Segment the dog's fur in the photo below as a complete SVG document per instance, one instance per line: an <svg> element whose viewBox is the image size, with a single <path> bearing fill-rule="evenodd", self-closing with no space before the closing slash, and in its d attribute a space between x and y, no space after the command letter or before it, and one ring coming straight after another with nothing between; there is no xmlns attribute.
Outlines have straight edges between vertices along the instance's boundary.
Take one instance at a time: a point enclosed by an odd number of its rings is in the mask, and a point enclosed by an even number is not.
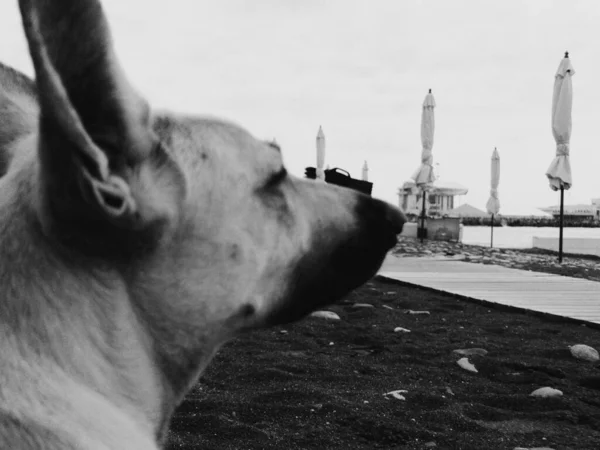
<svg viewBox="0 0 600 450"><path fill-rule="evenodd" d="M115 59L105 18L97 0L19 0L23 22L36 74L36 82L0 64L0 284L0 448L13 450L130 449L158 449L163 443L171 414L222 343L241 331L300 319L313 310L338 299L370 278L377 270L405 220L400 210L356 192L286 175L278 147L255 139L241 128L225 122L151 111L146 102L129 84Z"/></svg>

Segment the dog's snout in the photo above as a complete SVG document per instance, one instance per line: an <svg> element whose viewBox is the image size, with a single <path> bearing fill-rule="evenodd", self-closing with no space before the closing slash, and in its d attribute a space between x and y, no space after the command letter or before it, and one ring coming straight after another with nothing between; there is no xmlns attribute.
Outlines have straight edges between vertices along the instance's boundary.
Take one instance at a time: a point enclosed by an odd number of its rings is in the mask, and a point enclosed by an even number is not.
<svg viewBox="0 0 600 450"><path fill-rule="evenodd" d="M387 206L386 217L387 219L396 233L396 234L400 234L402 232L403 226L407 221L405 214L398 208L388 204L385 205Z"/></svg>
<svg viewBox="0 0 600 450"><path fill-rule="evenodd" d="M354 215L355 223L343 233L334 228L334 233L338 233L334 239L326 234L315 235L314 250L305 255L294 272L296 278L290 285L294 287L287 296L286 309L280 308L273 311L268 319L270 323L285 323L298 318L320 305L330 304L368 280L377 273L388 251L397 244L397 235L401 233L404 223L408 220L400 209L385 202L362 194L356 196Z"/></svg>
<svg viewBox="0 0 600 450"><path fill-rule="evenodd" d="M365 227L367 232L375 239L382 238L387 241L394 239L394 244L396 235L400 234L407 219L403 212L398 208L383 201L374 199L367 197L363 197L360 201L357 207L358 216L362 226Z"/></svg>

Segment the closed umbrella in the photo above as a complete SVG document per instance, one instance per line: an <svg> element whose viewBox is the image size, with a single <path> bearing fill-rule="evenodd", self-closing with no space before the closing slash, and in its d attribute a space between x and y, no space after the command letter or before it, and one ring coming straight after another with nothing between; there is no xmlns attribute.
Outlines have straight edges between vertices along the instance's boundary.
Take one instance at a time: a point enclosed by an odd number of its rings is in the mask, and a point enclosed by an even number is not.
<svg viewBox="0 0 600 450"><path fill-rule="evenodd" d="M556 155L546 172L552 191L560 190L560 216L559 239L559 262L562 262L563 236L564 198L564 190L570 188L572 184L571 170L569 156L570 150L569 146L572 127L571 117L573 92L572 85L572 77L575 73L567 51L559 66L555 76L552 106L552 130L556 143Z"/></svg>
<svg viewBox="0 0 600 450"><path fill-rule="evenodd" d="M320 126L317 134L316 141L317 157L316 178L324 181L325 179L324 167L325 159L325 136L323 132L322 127Z"/></svg>
<svg viewBox="0 0 600 450"><path fill-rule="evenodd" d="M493 247L493 238L494 216L498 214L500 209L500 205L498 193L498 189L500 174L500 158L497 149L495 148L492 154L491 163L491 182L490 197L486 205L487 212L491 215L491 247Z"/></svg>
<svg viewBox="0 0 600 450"><path fill-rule="evenodd" d="M368 172L369 170L366 159L364 162L364 164L362 170L362 180L364 181L368 181Z"/></svg>
<svg viewBox="0 0 600 450"><path fill-rule="evenodd" d="M436 104L430 88L429 92L425 98L422 109L421 134L422 145L421 164L416 172L412 176L417 187L421 189L422 193L421 230L421 242L423 242L424 236L425 204L426 193L435 179L433 167L433 158L432 154L433 140L435 126L434 109Z"/></svg>

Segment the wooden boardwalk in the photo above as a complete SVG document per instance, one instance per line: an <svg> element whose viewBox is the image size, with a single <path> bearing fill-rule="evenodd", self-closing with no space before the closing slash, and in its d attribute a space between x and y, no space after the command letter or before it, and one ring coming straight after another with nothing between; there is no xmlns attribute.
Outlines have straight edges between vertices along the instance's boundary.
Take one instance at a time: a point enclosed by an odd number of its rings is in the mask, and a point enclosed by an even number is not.
<svg viewBox="0 0 600 450"><path fill-rule="evenodd" d="M400 258L388 255L378 275L402 281L409 284L421 286L477 300L481 300L585 321L600 324L600 283L576 278L515 269L494 265L476 264L441 258L408 257Z"/></svg>

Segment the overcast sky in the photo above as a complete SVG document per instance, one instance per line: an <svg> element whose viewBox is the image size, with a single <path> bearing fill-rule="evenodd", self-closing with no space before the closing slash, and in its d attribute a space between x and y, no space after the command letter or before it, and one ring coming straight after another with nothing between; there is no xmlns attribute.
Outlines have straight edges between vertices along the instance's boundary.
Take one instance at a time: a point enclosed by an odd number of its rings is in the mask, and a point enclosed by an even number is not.
<svg viewBox="0 0 600 450"><path fill-rule="evenodd" d="M327 139L326 164L348 170L354 177L360 177L363 160L368 160L375 195L397 204L397 188L410 177L420 163L420 128L421 106L428 89L432 88L437 104L433 155L442 179L459 182L471 190L464 201L483 209L488 196L491 153L497 146L501 159L500 197L504 212L526 206L544 206L558 203L558 194L550 190L544 173L553 158L555 145L550 126L550 112L554 75L565 50L569 51L575 71L571 155L574 185L565 197L568 203L587 203L600 193L600 1L513 0L501 1L465 0L410 1L388 0L168 0L104 0L104 4L111 23L118 54L130 78L156 107L220 116L237 122L259 138L276 138L283 148L285 161L292 174L303 175L304 167L316 164L315 136L321 124ZM2 0L0 7L0 60L31 75L32 69L21 29L16 0Z"/></svg>

